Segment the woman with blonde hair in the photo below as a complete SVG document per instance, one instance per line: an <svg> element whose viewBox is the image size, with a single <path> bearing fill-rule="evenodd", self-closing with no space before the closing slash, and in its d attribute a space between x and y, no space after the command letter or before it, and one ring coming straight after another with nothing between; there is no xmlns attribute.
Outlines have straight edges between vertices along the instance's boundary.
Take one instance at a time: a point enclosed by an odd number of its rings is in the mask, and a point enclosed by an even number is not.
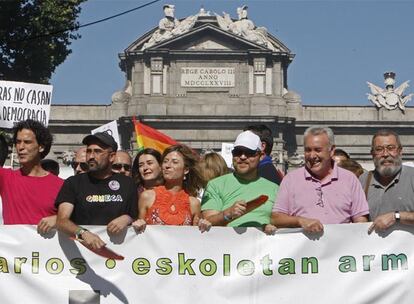
<svg viewBox="0 0 414 304"><path fill-rule="evenodd" d="M140 196L138 205L139 211L139 218L131 225L139 232L143 232L147 224L150 225L198 225L202 232L208 230L211 225L208 221L201 219L201 207L200 202L196 197L197 193L201 186L202 181L197 166L198 158L190 148L184 145L179 144L168 147L164 152L162 156L162 172L164 180L164 185L156 187L150 190L145 190Z"/></svg>
<svg viewBox="0 0 414 304"><path fill-rule="evenodd" d="M215 152L209 152L204 154L201 159L199 163L200 172L202 180L202 185L204 189L208 182L213 179L220 176L227 174L231 170L229 170L225 161L223 157L219 154Z"/></svg>

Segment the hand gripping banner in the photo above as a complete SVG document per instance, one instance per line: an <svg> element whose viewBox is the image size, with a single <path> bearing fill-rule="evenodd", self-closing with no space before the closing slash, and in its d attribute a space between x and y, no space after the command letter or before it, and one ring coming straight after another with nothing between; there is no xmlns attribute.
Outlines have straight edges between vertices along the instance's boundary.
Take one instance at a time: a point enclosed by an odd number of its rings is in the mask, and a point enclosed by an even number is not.
<svg viewBox="0 0 414 304"><path fill-rule="evenodd" d="M201 234L196 227L176 227L148 226L145 233L137 235L131 227L123 235L113 236L108 235L105 227L97 226L87 227L92 231L99 234L114 254L122 256L123 260L108 259L91 251L63 234L55 232L47 236L38 235L34 226L0 226L0 285L1 303L194 303L398 303L411 303L414 298L414 273L411 259L414 255L414 229L407 226L396 227L382 235L366 233L370 224L345 224L341 225L326 225L323 235L306 235L299 229L281 229L272 237L254 228L233 228L213 227L209 232Z"/></svg>

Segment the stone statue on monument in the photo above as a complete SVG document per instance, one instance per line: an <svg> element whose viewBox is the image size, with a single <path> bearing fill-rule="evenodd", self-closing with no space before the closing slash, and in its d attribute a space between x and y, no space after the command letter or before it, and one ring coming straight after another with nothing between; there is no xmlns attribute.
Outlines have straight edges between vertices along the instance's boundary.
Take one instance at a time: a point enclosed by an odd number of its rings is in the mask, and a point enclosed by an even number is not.
<svg viewBox="0 0 414 304"><path fill-rule="evenodd" d="M274 45L270 41L267 37L267 29L264 27L256 27L252 21L247 18L247 5L242 6L237 8L238 20L233 22L231 18L228 13L223 12L223 16L216 14L216 17L219 25L222 29L230 32L234 34L242 37L257 44L262 45L272 50L276 50Z"/></svg>
<svg viewBox="0 0 414 304"><path fill-rule="evenodd" d="M395 78L396 73L392 72L387 72L383 74L385 80L384 82L386 86L384 89L369 82L367 83L372 93L368 93L368 99L375 104L378 108L384 107L388 110L393 110L398 107L404 114L405 110L405 104L412 99L413 94L403 95L404 91L409 87L408 82L410 81L406 81L394 90Z"/></svg>
<svg viewBox="0 0 414 304"><path fill-rule="evenodd" d="M125 86L124 87L121 91L117 91L114 93L113 94L111 99L112 101L112 103L129 103L132 97L132 84L130 80L126 80Z"/></svg>
<svg viewBox="0 0 414 304"><path fill-rule="evenodd" d="M160 42L182 34L189 31L194 25L199 15L190 16L181 21L180 21L174 17L175 5L167 4L163 6L165 17L160 20L158 28L152 35L149 41L143 45L142 50L144 50Z"/></svg>

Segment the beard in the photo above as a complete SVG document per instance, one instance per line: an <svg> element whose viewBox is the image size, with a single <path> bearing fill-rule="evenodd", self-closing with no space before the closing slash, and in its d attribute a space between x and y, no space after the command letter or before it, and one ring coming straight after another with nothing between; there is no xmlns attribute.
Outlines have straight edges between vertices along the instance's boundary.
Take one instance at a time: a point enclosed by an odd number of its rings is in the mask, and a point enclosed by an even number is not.
<svg viewBox="0 0 414 304"><path fill-rule="evenodd" d="M399 155L394 157L390 155L385 158L383 158L375 159L374 162L376 171L382 176L387 177L392 177L396 175L401 169L402 164L402 160L400 156ZM393 164L386 164L388 165L383 164L386 162L390 162Z"/></svg>

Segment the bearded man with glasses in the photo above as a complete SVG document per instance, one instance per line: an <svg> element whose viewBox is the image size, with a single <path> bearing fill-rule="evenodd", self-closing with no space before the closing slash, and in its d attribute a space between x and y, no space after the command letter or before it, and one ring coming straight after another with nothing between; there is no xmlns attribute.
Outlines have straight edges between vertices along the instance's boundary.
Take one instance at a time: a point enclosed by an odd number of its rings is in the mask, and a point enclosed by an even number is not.
<svg viewBox="0 0 414 304"><path fill-rule="evenodd" d="M323 232L323 224L338 224L354 222L367 222L368 206L362 187L355 175L349 171L338 167L333 159L335 148L334 135L331 129L327 127L311 126L304 132L304 146L305 166L288 173L282 181L277 200L273 208L272 217L272 224L277 227L294 228L303 228L305 232L318 233Z"/></svg>
<svg viewBox="0 0 414 304"><path fill-rule="evenodd" d="M216 226L247 227L260 227L264 228L266 233L273 233L276 228L270 225L269 226L271 210L274 201L279 187L274 183L258 175L258 170L260 159L262 155L261 149L262 143L259 136L250 131L245 131L237 136L232 152L234 172L216 178L208 182L206 189L203 196L201 209L204 218ZM266 202L258 208L248 212L247 202L252 200L262 195L268 196Z"/></svg>
<svg viewBox="0 0 414 304"><path fill-rule="evenodd" d="M121 174L116 174L112 172L112 166L118 146L112 136L105 132L100 132L85 137L82 142L87 146L86 151L86 158L89 169L87 173L75 175L68 178L64 183L56 199L55 205L58 209L57 223L58 229L83 241L86 245L95 249L99 249L105 245L98 235L91 232L79 225L107 225L107 230L109 234L116 234L120 233L137 218L137 193L136 188L132 179Z"/></svg>
<svg viewBox="0 0 414 304"><path fill-rule="evenodd" d="M410 167L402 166L402 146L398 134L390 130L380 130L373 136L371 149L371 153L375 166L375 170L363 174L360 178L361 183L365 190L367 197L370 210L370 218L373 222L369 229L369 234L374 230L378 232L383 231L391 227L396 223L409 224L414 224L414 169Z"/></svg>

